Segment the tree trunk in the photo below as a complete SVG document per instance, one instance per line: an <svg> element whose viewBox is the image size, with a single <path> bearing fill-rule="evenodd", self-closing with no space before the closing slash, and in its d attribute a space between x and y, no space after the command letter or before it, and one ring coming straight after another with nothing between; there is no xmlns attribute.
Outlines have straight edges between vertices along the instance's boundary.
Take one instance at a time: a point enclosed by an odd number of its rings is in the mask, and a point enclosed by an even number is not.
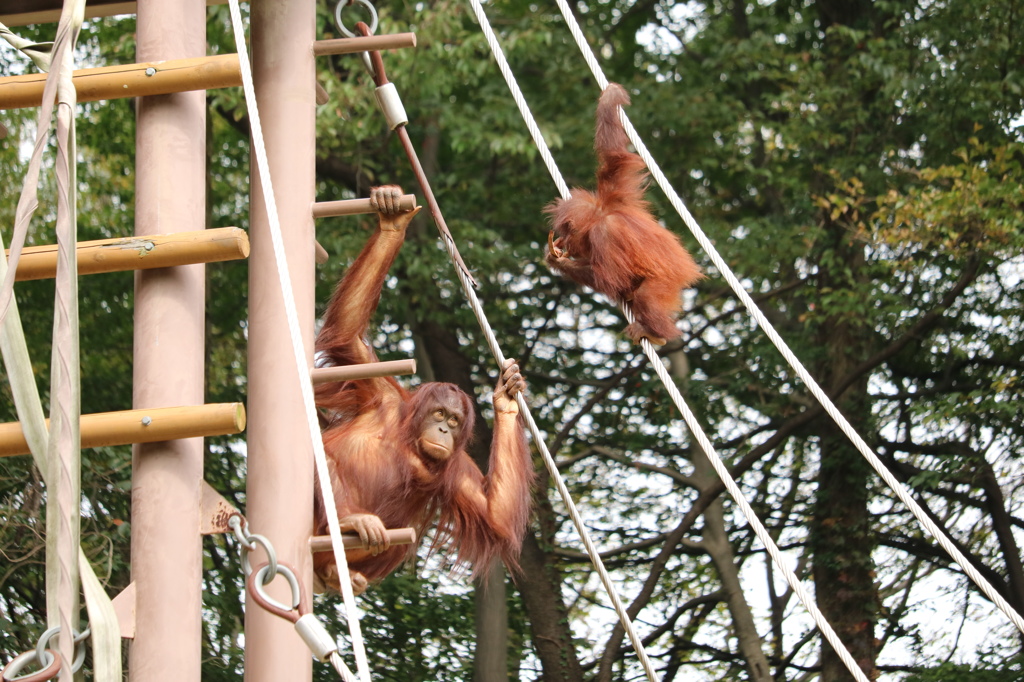
<svg viewBox="0 0 1024 682"><path fill-rule="evenodd" d="M868 507L873 474L869 464L830 418L822 417L819 431L821 450L817 492L809 536L818 606L870 680L877 678L875 625L880 611L872 553L876 545ZM815 374L827 389L848 375L866 355L865 330L859 328L853 313L838 312L822 324L819 342L826 353ZM848 264L847 275L826 273L821 276L821 287L850 290L863 275L864 249L839 227L833 226L835 258L838 262ZM835 402L852 426L863 435L871 421L866 376L861 377ZM822 639L821 682L844 682L855 679L829 644Z"/></svg>
<svg viewBox="0 0 1024 682"><path fill-rule="evenodd" d="M541 682L579 682L584 678L568 626L568 616L560 591L561 581L550 557L533 533L528 533L524 541L521 563L524 578L519 582L524 606L529 618L534 650L540 659L542 667Z"/></svg>
<svg viewBox="0 0 1024 682"><path fill-rule="evenodd" d="M711 503L703 515L704 525L701 545L710 556L716 567L732 620L738 648L746 663L750 681L755 682L773 682L768 661L761 647L762 640L757 631L752 612L743 592L739 576L739 570L726 532L722 497ZM701 489L719 480L706 455L694 440L692 447L693 451L694 478Z"/></svg>

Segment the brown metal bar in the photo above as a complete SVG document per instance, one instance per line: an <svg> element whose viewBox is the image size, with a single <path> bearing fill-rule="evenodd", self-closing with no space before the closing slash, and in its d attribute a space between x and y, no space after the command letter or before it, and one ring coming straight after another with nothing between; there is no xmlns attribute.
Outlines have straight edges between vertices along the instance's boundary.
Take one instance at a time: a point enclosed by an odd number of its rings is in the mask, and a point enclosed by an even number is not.
<svg viewBox="0 0 1024 682"><path fill-rule="evenodd" d="M242 402L191 406L133 410L82 415L81 422L81 445L82 449L141 443L148 443L240 433L246 426L246 414ZM0 423L0 457L15 456L29 454L29 449L19 422Z"/></svg>
<svg viewBox="0 0 1024 682"><path fill-rule="evenodd" d="M400 33L396 34L378 35L367 37L344 38L325 40L318 40L313 43L313 55L318 56L348 54L364 52L415 47L417 43L415 33Z"/></svg>
<svg viewBox="0 0 1024 682"><path fill-rule="evenodd" d="M368 198L355 199L313 203L311 212L314 219L342 216L369 214L376 212L372 207ZM412 211L416 206L416 196L411 194L401 196L399 206L402 211Z"/></svg>
<svg viewBox="0 0 1024 682"><path fill-rule="evenodd" d="M326 383L391 376L416 374L416 362L412 359L341 366L316 368L311 371L312 384L317 385Z"/></svg>
<svg viewBox="0 0 1024 682"><path fill-rule="evenodd" d="M160 268L199 263L219 262L246 258L249 253L248 234L235 226L202 231L79 242L77 251L79 275ZM19 261L15 281L24 281L53 278L56 270L57 245L44 245L25 248Z"/></svg>
<svg viewBox="0 0 1024 682"><path fill-rule="evenodd" d="M157 95L240 86L241 78L236 53L184 59L160 61L75 70L73 80L80 102ZM0 109L11 109L40 106L47 73L0 78Z"/></svg>
<svg viewBox="0 0 1024 682"><path fill-rule="evenodd" d="M391 545L408 545L417 543L416 531L412 528L386 529L386 534ZM309 541L310 551L314 553L332 551L331 536L312 536ZM357 535L343 534L342 539L343 545L346 550L359 548L363 545Z"/></svg>

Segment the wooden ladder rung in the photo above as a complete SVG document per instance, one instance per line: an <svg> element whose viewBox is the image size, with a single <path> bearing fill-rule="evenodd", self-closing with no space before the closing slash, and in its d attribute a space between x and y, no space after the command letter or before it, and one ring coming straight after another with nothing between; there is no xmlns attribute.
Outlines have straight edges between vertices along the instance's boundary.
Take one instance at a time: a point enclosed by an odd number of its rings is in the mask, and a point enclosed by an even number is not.
<svg viewBox="0 0 1024 682"><path fill-rule="evenodd" d="M239 227L226 227L199 231L79 242L77 246L78 270L79 275L160 268L199 263L217 262L248 258L250 246L247 233ZM16 272L16 281L46 279L55 277L57 262L57 245L44 245L23 248Z"/></svg>
<svg viewBox="0 0 1024 682"><path fill-rule="evenodd" d="M138 443L145 443L188 438L235 434L245 430L246 418L244 405L240 403L220 403L202 405L134 410L82 415L80 422L81 444L82 449ZM29 454L29 448L19 422L0 424L0 457Z"/></svg>
<svg viewBox="0 0 1024 682"><path fill-rule="evenodd" d="M416 370L416 362L412 359L367 363L362 364L317 368L311 369L311 378L313 385L362 379L415 374Z"/></svg>
<svg viewBox="0 0 1024 682"><path fill-rule="evenodd" d="M321 56L358 53L368 51L375 51L415 47L417 43L415 33L398 33L381 35L365 36L313 41L313 52L315 56Z"/></svg>
<svg viewBox="0 0 1024 682"><path fill-rule="evenodd" d="M404 545L415 544L417 540L415 530L411 527L385 530L391 545ZM332 545L330 536L312 536L309 541L310 551L314 553L332 551ZM361 548L361 541L357 535L343 534L342 538L343 546L346 550Z"/></svg>
<svg viewBox="0 0 1024 682"><path fill-rule="evenodd" d="M241 86L241 75L237 53L184 59L131 64L76 70L72 76L79 102L114 99ZM39 73L0 78L0 109L12 109L40 106L47 74Z"/></svg>
<svg viewBox="0 0 1024 682"><path fill-rule="evenodd" d="M369 214L377 212L371 206L369 198L318 202L312 205L311 215L315 219L330 217ZM410 211L416 207L416 197L411 193L400 197L399 208L403 211Z"/></svg>

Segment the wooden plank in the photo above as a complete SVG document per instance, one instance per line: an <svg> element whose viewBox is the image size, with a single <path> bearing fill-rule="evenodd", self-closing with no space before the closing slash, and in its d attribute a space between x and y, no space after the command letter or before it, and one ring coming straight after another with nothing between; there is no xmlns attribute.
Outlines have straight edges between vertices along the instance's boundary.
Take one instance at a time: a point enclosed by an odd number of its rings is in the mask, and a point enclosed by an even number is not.
<svg viewBox="0 0 1024 682"><path fill-rule="evenodd" d="M241 86L241 77L237 55L233 53L195 58L113 66L76 70L73 79L80 102L102 100ZM0 109L13 109L40 106L47 74L37 73L0 79Z"/></svg>
<svg viewBox="0 0 1024 682"><path fill-rule="evenodd" d="M248 234L238 227L226 227L207 230L141 237L121 238L79 242L77 249L79 275L160 268L191 264L243 259L249 255ZM25 247L18 262L16 281L48 279L55 277L57 259L57 245Z"/></svg>

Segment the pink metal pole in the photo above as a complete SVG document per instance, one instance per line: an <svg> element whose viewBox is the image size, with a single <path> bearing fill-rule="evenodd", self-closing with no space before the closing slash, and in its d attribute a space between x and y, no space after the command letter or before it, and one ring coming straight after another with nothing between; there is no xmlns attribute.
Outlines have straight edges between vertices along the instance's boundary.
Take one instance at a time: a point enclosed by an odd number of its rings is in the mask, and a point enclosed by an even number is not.
<svg viewBox="0 0 1024 682"><path fill-rule="evenodd" d="M311 599L312 563L308 542L312 532L313 455L286 319L258 172L254 165L251 172L249 315L247 515L250 532L264 534L273 544L279 560L292 566L303 584L307 608ZM315 198L315 71L311 46L315 36L315 0L252 0L250 7L254 81L303 340L310 368L312 364L314 318L315 236L310 208ZM312 655L289 623L249 603L245 612L246 682L309 681L312 675ZM267 589L278 601L287 601L286 581L279 577ZM254 567L265 559L259 555L253 558Z"/></svg>
<svg viewBox="0 0 1024 682"><path fill-rule="evenodd" d="M129 677L132 682L200 681L202 623L200 506L203 475L203 439L194 438L137 445L133 448L132 514L132 574L136 597L136 633L130 649ZM151 408L204 403L204 328L205 286L203 265L190 265L135 273L134 408ZM205 146L206 110L204 91L138 98L137 105L136 194L136 235L162 234L205 227ZM206 0L140 0L138 4L137 55L140 62L204 56L206 51Z"/></svg>

